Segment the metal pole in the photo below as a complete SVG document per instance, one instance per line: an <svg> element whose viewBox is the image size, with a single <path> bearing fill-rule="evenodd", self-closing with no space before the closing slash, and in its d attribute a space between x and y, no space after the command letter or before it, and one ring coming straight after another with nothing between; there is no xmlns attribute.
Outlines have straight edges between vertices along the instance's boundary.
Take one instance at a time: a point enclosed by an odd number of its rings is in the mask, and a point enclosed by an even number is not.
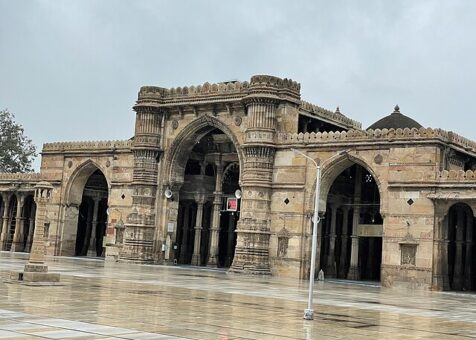
<svg viewBox="0 0 476 340"><path fill-rule="evenodd" d="M313 296L313 290L315 275L316 249L317 251L317 230L320 219L318 214L320 189L320 166L316 165L316 181L315 202L314 206L313 227L312 241L311 264L309 282L308 302L307 309L304 310L304 319L309 320L313 320L314 312L312 308Z"/></svg>

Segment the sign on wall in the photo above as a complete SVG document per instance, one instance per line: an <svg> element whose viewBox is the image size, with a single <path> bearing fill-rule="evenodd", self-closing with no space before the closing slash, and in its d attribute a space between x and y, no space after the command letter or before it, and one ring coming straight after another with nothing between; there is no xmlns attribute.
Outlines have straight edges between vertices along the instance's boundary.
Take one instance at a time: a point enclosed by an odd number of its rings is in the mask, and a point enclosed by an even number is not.
<svg viewBox="0 0 476 340"><path fill-rule="evenodd" d="M237 211L238 207L238 199L236 198L227 198L227 211Z"/></svg>

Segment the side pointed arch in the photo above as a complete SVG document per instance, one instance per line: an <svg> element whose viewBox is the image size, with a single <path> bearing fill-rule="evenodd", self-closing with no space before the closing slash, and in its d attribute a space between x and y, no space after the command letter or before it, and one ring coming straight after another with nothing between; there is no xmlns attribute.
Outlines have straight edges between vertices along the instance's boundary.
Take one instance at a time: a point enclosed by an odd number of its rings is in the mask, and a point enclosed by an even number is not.
<svg viewBox="0 0 476 340"><path fill-rule="evenodd" d="M326 207L326 204L329 192L332 185L338 176L346 169L356 164L361 166L371 174L377 185L380 197L380 204L379 211L382 216L384 216L387 210L386 208L387 196L386 184L381 179L378 173L369 165L367 161L358 155L346 153L329 160L324 160L321 165L321 182L319 206L321 211L325 211ZM312 192L315 192L315 184L314 184ZM311 212L313 207L308 207Z"/></svg>
<svg viewBox="0 0 476 340"><path fill-rule="evenodd" d="M109 192L111 187L110 181L107 177L105 171L99 164L92 160L88 159L76 167L76 168L71 175L69 180L66 186L65 195L65 201L66 205L80 205L84 188L89 177L97 170L101 171L101 172L106 180L108 187Z"/></svg>

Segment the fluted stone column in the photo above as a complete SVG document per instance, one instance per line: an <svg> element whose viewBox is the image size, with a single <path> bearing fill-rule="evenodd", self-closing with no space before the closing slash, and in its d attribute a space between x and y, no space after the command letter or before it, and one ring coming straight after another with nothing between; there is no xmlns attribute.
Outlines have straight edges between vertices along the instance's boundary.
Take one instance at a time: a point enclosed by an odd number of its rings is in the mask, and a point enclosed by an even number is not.
<svg viewBox="0 0 476 340"><path fill-rule="evenodd" d="M337 205L331 205L331 222L329 240L329 248L327 256L327 262L326 273L325 273L327 277L336 277L335 249L336 231Z"/></svg>
<svg viewBox="0 0 476 340"><path fill-rule="evenodd" d="M200 253L201 237L202 229L203 209L204 203L202 199L200 199L197 203L197 209L196 220L194 230L195 230L194 241L194 247L192 259L192 264L197 266L200 265Z"/></svg>
<svg viewBox="0 0 476 340"><path fill-rule="evenodd" d="M341 240L341 251L339 265L339 271L338 276L343 278L347 276L346 270L347 264L348 232L348 220L349 208L347 207L343 207L343 215Z"/></svg>
<svg viewBox="0 0 476 340"><path fill-rule="evenodd" d="M213 207L212 224L210 230L210 240L209 255L207 265L210 266L218 266L218 245L220 225L220 213L222 202L222 194L223 166L221 161L216 163L216 179L214 195Z"/></svg>
<svg viewBox="0 0 476 340"><path fill-rule="evenodd" d="M472 290L472 279L473 271L472 273L473 257L473 236L474 218L471 211L466 212L466 229L465 252L465 256L464 279L464 286L465 290Z"/></svg>
<svg viewBox="0 0 476 340"><path fill-rule="evenodd" d="M17 193L17 208L15 222L15 227L14 234L12 242L11 251L14 252L22 251L23 246L22 242L23 238L23 219L22 214L24 203L24 198L23 194L19 193Z"/></svg>
<svg viewBox="0 0 476 340"><path fill-rule="evenodd" d="M153 262L154 258L153 251L156 216L156 199L158 176L158 161L162 152L160 135L164 111L158 107L160 98L159 91L154 96L150 96L149 87L145 87L140 90L137 103L134 107L136 114L135 134L132 149L134 158L132 206L132 211L126 218L124 238L124 244L120 256L121 260L143 263Z"/></svg>
<svg viewBox="0 0 476 340"><path fill-rule="evenodd" d="M10 207L10 195L6 194L4 194L3 199L5 203L4 204L4 208L2 222L3 226L2 227L2 231L0 237L1 246L1 250L6 250L7 243L8 239L9 227L9 215L8 215Z"/></svg>
<svg viewBox="0 0 476 340"><path fill-rule="evenodd" d="M360 280L360 272L358 263L359 255L359 245L358 226L360 218L360 206L361 188L362 176L361 167L356 167L356 179L354 193L354 205L353 212L351 244L351 257L350 266L347 278L351 280Z"/></svg>
<svg viewBox="0 0 476 340"><path fill-rule="evenodd" d="M463 242L465 225L464 220L464 214L465 212L461 209L457 209L456 236L456 249L454 265L454 271L452 287L455 290L462 290L463 286L463 262L462 264L463 256Z"/></svg>
<svg viewBox="0 0 476 340"><path fill-rule="evenodd" d="M94 201L91 228L90 238L88 252L88 256L97 256L97 243L96 245L97 239L96 235L97 233L98 218L99 206L100 201L99 197L94 197L93 200Z"/></svg>
<svg viewBox="0 0 476 340"><path fill-rule="evenodd" d="M273 171L276 145L275 136L277 125L277 110L279 105L297 105L300 98L300 86L295 82L270 76L253 76L250 82L248 96L242 99L247 111L247 123L245 131L245 140L242 146L244 159L241 180L242 193L240 219L237 225L237 241L234 259L230 271L235 272L255 274L271 274L269 255L269 244L271 229L270 206L272 191Z"/></svg>

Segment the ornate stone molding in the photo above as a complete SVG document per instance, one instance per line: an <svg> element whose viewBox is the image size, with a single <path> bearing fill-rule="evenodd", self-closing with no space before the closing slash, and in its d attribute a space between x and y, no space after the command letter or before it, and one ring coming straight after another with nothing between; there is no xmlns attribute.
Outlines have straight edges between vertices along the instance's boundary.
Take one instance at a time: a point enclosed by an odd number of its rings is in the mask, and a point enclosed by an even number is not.
<svg viewBox="0 0 476 340"><path fill-rule="evenodd" d="M47 143L43 144L42 153L63 152L86 151L130 151L132 144L132 140L106 140L104 141L85 141L63 142Z"/></svg>

